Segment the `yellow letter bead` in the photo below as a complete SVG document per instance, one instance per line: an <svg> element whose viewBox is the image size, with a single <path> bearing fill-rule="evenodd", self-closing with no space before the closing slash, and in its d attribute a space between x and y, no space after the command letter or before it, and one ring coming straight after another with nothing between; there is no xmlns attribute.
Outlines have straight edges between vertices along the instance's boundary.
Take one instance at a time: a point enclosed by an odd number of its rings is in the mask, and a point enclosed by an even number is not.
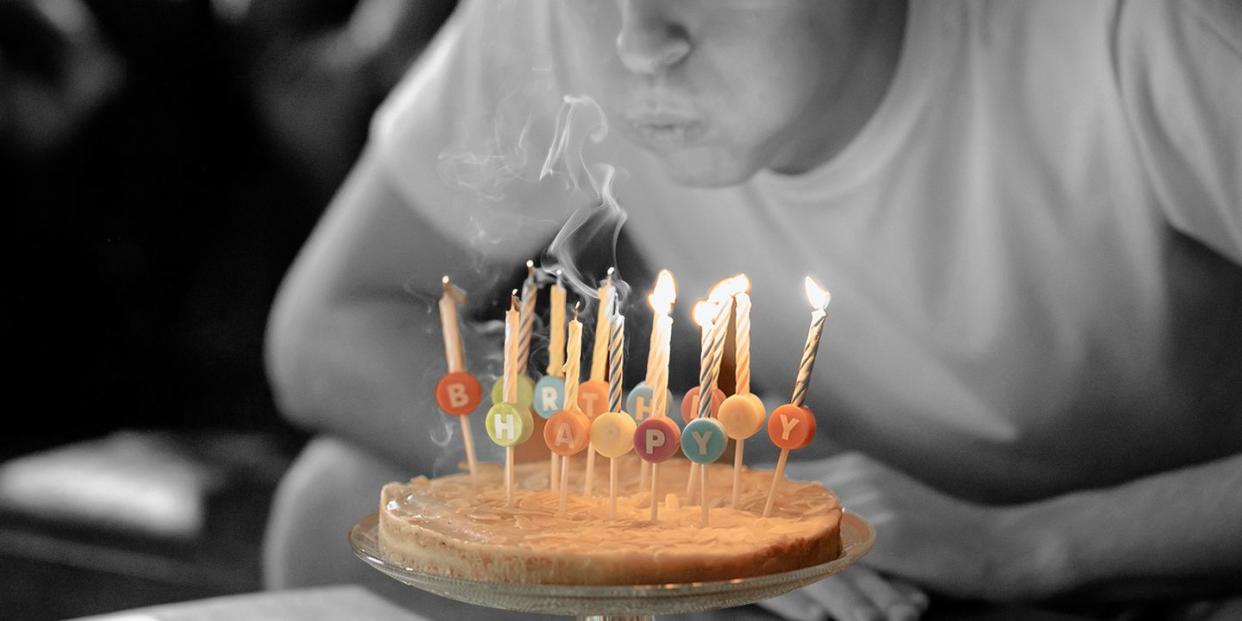
<svg viewBox="0 0 1242 621"><path fill-rule="evenodd" d="M717 418L724 426L729 437L736 440L743 440L751 437L763 428L766 416L765 409L761 400L752 393L731 395L724 400L717 413Z"/></svg>
<svg viewBox="0 0 1242 621"><path fill-rule="evenodd" d="M525 409L529 410L533 406L534 387L534 383L531 378L523 374L517 375L517 387L518 399L516 404ZM504 396L503 392L504 384L503 377L496 380L491 390L491 396L493 403L500 403L504 401Z"/></svg>
<svg viewBox="0 0 1242 621"><path fill-rule="evenodd" d="M637 425L632 418L626 414L618 412L607 412L596 417L591 426L591 443L597 452L606 457L613 458L620 457L633 449L633 436Z"/></svg>
<svg viewBox="0 0 1242 621"><path fill-rule="evenodd" d="M494 443L503 447L515 446L524 442L532 435L534 428L534 421L528 408L520 408L513 404L504 402L493 404L486 415L485 422L487 433Z"/></svg>

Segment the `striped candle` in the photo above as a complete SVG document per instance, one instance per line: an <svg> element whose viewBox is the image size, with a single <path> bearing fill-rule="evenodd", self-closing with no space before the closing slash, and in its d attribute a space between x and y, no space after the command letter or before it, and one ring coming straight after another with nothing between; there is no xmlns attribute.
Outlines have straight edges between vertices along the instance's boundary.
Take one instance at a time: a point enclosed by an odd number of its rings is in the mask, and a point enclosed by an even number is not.
<svg viewBox="0 0 1242 621"><path fill-rule="evenodd" d="M802 406L805 401L818 351L827 315L826 308L831 298L830 292L817 285L808 275L804 282L808 299L814 308L806 341L800 362L797 376L791 399L791 403L796 406Z"/></svg>
<svg viewBox="0 0 1242 621"><path fill-rule="evenodd" d="M534 276L534 263L529 259L526 263L528 274L522 286L520 301L520 311L519 334L517 345L517 363L516 374L526 374L528 365L530 348L533 331L533 321L535 313L537 297L537 286Z"/></svg>
<svg viewBox="0 0 1242 621"><path fill-rule="evenodd" d="M609 368L608 372L609 384L609 412L622 412L622 394L624 355L624 326L625 318L618 313L612 316L609 344Z"/></svg>

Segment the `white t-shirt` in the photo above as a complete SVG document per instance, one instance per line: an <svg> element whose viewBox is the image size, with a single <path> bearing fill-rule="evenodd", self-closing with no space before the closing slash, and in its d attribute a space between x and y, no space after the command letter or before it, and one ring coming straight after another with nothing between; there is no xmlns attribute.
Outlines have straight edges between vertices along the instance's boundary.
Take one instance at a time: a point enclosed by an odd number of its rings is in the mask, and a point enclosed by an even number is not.
<svg viewBox="0 0 1242 621"><path fill-rule="evenodd" d="M904 48L890 91L859 135L834 159L807 174L788 177L765 172L733 188L699 189L677 186L662 173L657 160L612 135L585 155L626 170L615 191L630 217L625 229L649 266L673 270L682 291L677 324L688 327L687 304L723 276L745 271L753 281L753 382L777 401L790 390L810 315L800 282L809 273L832 290L833 302L809 398L819 420L818 444L801 452L814 456L839 445L864 450L954 494L990 501L1018 501L1117 481L1242 451L1242 112L1242 5L1227 0L1187 2L961 2L911 2ZM371 140L411 207L442 232L518 264L550 239L571 208L589 200L556 179L535 181L560 95L574 92L572 59L565 59L555 2L467 2L377 116ZM687 330L673 346L693 358L699 345ZM631 354L631 373L640 370L646 344ZM682 391L696 380L685 373L671 382Z"/></svg>

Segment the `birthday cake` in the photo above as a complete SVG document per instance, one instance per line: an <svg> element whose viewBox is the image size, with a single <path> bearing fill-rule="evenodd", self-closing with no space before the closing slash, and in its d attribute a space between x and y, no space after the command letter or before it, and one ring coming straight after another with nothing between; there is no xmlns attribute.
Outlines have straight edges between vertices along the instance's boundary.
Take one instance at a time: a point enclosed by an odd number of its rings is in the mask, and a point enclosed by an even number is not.
<svg viewBox="0 0 1242 621"><path fill-rule="evenodd" d="M507 505L501 467L481 463L474 481L466 474L388 484L382 488L378 533L381 551L388 560L428 573L487 581L577 585L657 584L739 578L792 570L831 561L841 554L840 524L841 508L836 496L819 484L783 481L778 485L773 512L762 518L773 472L742 469L738 508L732 506L732 466L710 464L707 496L711 510L709 528L700 527L701 506L688 503L684 494L690 462L675 458L660 464L657 500L660 504L658 521L650 521L650 488L639 490L639 461L631 455L620 459L620 488L615 519L608 519L607 471L595 483L595 496L583 496L581 458L570 477L566 511L559 512L559 494L549 491L547 463L518 464L512 504Z"/></svg>

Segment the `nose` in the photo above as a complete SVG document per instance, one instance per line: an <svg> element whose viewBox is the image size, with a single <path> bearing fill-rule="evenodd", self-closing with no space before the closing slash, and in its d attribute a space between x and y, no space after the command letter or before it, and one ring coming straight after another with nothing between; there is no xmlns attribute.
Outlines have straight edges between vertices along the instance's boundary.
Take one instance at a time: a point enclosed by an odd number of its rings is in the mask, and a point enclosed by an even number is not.
<svg viewBox="0 0 1242 621"><path fill-rule="evenodd" d="M665 12L665 0L620 0L621 28L616 40L616 47L619 58L628 70L637 74L652 75L677 64L689 54L691 46L688 34L684 27L669 18Z"/></svg>

